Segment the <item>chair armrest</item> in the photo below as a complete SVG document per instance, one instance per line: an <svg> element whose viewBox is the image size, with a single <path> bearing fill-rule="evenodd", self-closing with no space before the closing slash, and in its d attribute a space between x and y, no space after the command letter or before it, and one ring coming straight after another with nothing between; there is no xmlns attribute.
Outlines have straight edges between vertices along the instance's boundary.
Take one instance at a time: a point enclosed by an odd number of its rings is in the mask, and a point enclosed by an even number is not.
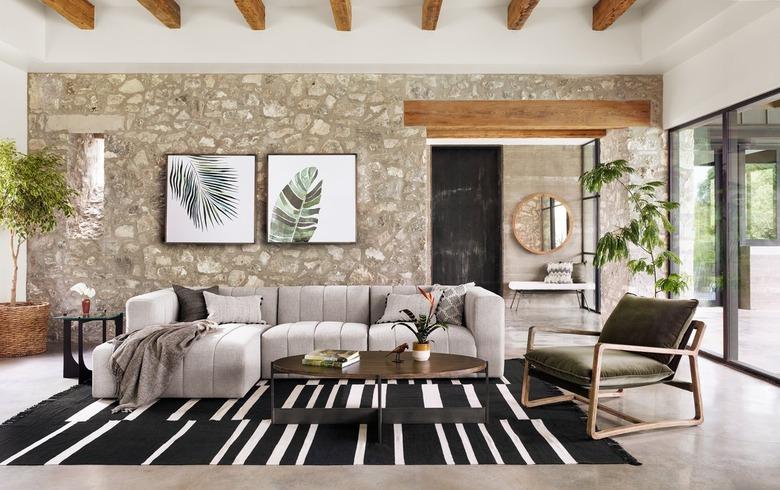
<svg viewBox="0 0 780 490"><path fill-rule="evenodd" d="M533 326L529 329L527 347L527 352L532 350L536 332L539 331L549 333L554 333L575 335L594 336L599 336L601 332L597 331L556 327L555 327Z"/></svg>
<svg viewBox="0 0 780 490"><path fill-rule="evenodd" d="M598 343L595 348L596 355L598 355L602 352L608 350L616 350L630 352L650 353L657 354L666 354L692 356L698 354L698 349L681 349L665 348L644 346L620 344Z"/></svg>
<svg viewBox="0 0 780 490"><path fill-rule="evenodd" d="M466 292L464 308L465 324L472 334L476 345L477 356L489 363L489 377L499 377L503 375L504 369L505 334L505 312L506 304L502 297L481 287L471 287Z"/></svg>
<svg viewBox="0 0 780 490"><path fill-rule="evenodd" d="M131 332L152 325L163 325L175 322L178 314L178 299L172 288L155 291L130 298L126 304L126 316L127 332Z"/></svg>

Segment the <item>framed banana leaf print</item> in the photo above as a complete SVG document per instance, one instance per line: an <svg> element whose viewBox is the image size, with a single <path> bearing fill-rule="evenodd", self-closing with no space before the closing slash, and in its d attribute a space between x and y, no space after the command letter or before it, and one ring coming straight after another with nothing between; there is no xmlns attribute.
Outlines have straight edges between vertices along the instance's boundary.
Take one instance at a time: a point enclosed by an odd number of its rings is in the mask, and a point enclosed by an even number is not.
<svg viewBox="0 0 780 490"><path fill-rule="evenodd" d="M268 156L268 192L267 239L269 243L356 243L356 154L273 154Z"/></svg>
<svg viewBox="0 0 780 490"><path fill-rule="evenodd" d="M256 155L191 155L173 154L167 156L167 168L166 243L255 243L255 201Z"/></svg>

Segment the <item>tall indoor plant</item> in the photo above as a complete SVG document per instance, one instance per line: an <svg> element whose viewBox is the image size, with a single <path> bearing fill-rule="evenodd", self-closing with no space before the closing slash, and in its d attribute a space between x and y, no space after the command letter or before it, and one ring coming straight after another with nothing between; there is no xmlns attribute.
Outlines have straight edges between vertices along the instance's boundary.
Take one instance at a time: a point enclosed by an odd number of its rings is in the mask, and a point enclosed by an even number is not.
<svg viewBox="0 0 780 490"><path fill-rule="evenodd" d="M4 228L9 232L12 266L10 303L0 303L0 356L20 356L44 352L46 348L46 336L49 312L49 304L45 302L17 302L17 294L19 255L22 244L33 234L51 232L56 227L59 216L72 216L73 207L70 201L75 192L67 183L63 170L63 158L46 149L25 154L18 152L13 141L0 141L0 228Z"/></svg>
<svg viewBox="0 0 780 490"><path fill-rule="evenodd" d="M627 261L627 266L633 275L643 273L653 277L654 296L664 293L678 295L687 288L687 281L685 277L669 271L669 263L681 263L678 255L667 249L665 234L673 232L673 227L668 217L668 213L679 206L678 203L658 198L657 192L665 183L661 181L649 181L642 183L631 183L628 177L636 171L624 160L616 160L606 163L602 163L582 175L580 179L585 188L592 193L599 193L603 186L610 184L620 185L628 194L629 218L627 223L604 234L598 241L594 263L597 268L609 262Z"/></svg>

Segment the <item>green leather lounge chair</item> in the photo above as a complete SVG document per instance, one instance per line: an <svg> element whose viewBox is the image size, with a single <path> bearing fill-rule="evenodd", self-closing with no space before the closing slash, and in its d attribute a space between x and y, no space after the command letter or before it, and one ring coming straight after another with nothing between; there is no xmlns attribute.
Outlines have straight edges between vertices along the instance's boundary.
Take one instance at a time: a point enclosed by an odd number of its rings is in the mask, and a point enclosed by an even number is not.
<svg viewBox="0 0 780 490"><path fill-rule="evenodd" d="M691 320L699 303L695 300L677 300L646 298L628 294L620 300L601 332L559 328L532 327L529 332L522 384L521 403L528 408L559 402L575 400L588 404L587 434L594 439L650 429L699 425L704 421L698 369L698 354L705 326L703 322ZM695 416L691 419L647 422L598 403L600 398L621 396L624 389L658 384L664 383L693 393ZM578 335L599 336L595 346L582 346L534 348L534 336L539 331ZM549 382L571 393L529 401L530 376ZM598 430L595 424L599 409L627 421L631 424ZM682 357L689 359L692 382L683 382L673 380ZM695 330L692 345L688 344Z"/></svg>

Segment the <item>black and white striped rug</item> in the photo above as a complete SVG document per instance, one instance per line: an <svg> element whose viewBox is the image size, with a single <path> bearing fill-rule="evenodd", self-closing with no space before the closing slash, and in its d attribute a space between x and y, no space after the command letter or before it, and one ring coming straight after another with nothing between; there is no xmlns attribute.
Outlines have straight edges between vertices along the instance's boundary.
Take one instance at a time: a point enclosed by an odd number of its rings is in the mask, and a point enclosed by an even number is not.
<svg viewBox="0 0 780 490"><path fill-rule="evenodd" d="M612 440L593 441L586 436L584 413L572 403L525 409L519 403L522 360L508 360L505 377L491 382L489 424L390 424L383 426L384 444L375 443L376 425L273 425L270 420L271 407L269 385L263 380L242 399L166 399L128 413L111 414L112 400L92 398L89 386L78 386L57 395L0 425L0 465L86 464L109 465L209 465L284 465L557 464L639 464L636 460ZM371 382L336 380L318 381L278 380L276 398L285 407L339 407L376 406L376 388ZM387 407L480 406L475 391L476 378L460 380L400 381L388 384L385 403ZM557 389L538 380L532 386L533 398L558 393Z"/></svg>

